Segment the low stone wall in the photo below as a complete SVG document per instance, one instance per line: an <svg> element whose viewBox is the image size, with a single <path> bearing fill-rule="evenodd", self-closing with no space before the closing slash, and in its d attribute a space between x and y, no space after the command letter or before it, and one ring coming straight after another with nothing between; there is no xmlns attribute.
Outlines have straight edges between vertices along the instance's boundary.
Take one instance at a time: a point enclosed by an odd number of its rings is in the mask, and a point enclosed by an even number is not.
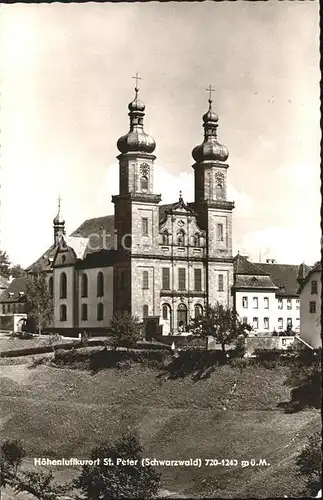
<svg viewBox="0 0 323 500"><path fill-rule="evenodd" d="M247 337L245 340L246 355L249 356L253 354L256 349L266 349L270 350L273 349L284 350L294 344L295 337L291 336L277 337L279 336L273 336L269 337Z"/></svg>

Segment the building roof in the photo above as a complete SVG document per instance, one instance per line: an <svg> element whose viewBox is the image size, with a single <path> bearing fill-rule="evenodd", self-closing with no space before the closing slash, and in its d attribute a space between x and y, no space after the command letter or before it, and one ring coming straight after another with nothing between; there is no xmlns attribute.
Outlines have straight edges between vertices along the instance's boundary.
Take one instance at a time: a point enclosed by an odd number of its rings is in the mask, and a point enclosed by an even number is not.
<svg viewBox="0 0 323 500"><path fill-rule="evenodd" d="M89 242L89 238L80 236L67 236L69 237L64 236L63 238L65 242L68 247L72 248L75 253L77 259L83 259L85 256L87 248L87 246Z"/></svg>
<svg viewBox="0 0 323 500"><path fill-rule="evenodd" d="M19 277L21 278L16 278L11 282L6 290L1 294L0 299L0 303L9 303L22 302L25 300L26 284L26 277Z"/></svg>
<svg viewBox="0 0 323 500"><path fill-rule="evenodd" d="M281 296L298 296L298 292L299 284L297 280L299 275L299 266L297 265L270 263L252 263L245 257L238 254L234 259L234 267L235 279L234 288L259 288L276 289L276 295Z"/></svg>
<svg viewBox="0 0 323 500"><path fill-rule="evenodd" d="M298 293L302 293L301 292L305 285L309 280L313 273L317 272L322 273L322 265L320 261L319 261L311 268L310 269L304 280L303 280L298 289Z"/></svg>
<svg viewBox="0 0 323 500"><path fill-rule="evenodd" d="M272 290L277 293L278 289L277 285L271 280L270 276L266 275L255 275L239 274L235 276L233 288L238 289L251 289Z"/></svg>
<svg viewBox="0 0 323 500"><path fill-rule="evenodd" d="M42 271L50 271L51 269L51 264L53 260L56 250L57 246L53 243L37 260L26 269L27 272L37 267L38 268Z"/></svg>
<svg viewBox="0 0 323 500"><path fill-rule="evenodd" d="M299 267L298 265L283 264L269 263L260 263L255 264L265 272L269 274L273 282L278 286L277 295L286 296L298 296L299 283L297 282Z"/></svg>
<svg viewBox="0 0 323 500"><path fill-rule="evenodd" d="M266 272L260 268L260 267L255 264L251 263L246 257L239 254L234 258L233 262L234 268L234 273L244 275L259 275L257 276L265 275L269 275L269 272Z"/></svg>

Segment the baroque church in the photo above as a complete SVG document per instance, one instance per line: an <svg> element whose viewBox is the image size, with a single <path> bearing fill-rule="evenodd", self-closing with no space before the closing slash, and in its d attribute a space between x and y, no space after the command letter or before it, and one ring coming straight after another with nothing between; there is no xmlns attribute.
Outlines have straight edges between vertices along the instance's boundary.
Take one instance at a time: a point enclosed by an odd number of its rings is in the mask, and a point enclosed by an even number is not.
<svg viewBox="0 0 323 500"><path fill-rule="evenodd" d="M233 202L227 200L228 149L218 141L217 132L219 119L212 107L211 94L207 111L203 116L204 140L192 150L195 185L195 200L186 204L181 194L175 203L164 205L160 203L162 199L154 184L155 140L144 131L145 104L139 99L137 86L134 99L129 105L130 130L117 141L119 168L119 193L113 196L114 214L85 221L70 237L65 235L65 222L59 209L54 221L54 243L48 250L32 267L36 265L47 271L49 285L54 301L54 327L56 331L83 330L104 331L109 325L113 312L117 310L128 310L146 326L163 334L186 332L190 319L203 313L207 304L213 305L217 302L227 306L232 305L231 288L233 284L232 221Z"/></svg>

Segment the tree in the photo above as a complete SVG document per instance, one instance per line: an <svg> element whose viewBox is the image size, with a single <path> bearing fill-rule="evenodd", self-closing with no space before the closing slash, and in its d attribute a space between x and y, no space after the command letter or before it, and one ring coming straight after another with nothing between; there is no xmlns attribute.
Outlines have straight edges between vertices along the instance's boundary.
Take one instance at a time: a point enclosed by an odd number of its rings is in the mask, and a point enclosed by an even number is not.
<svg viewBox="0 0 323 500"><path fill-rule="evenodd" d="M316 495L321 486L322 478L322 451L321 447L322 439L321 433L317 431L307 439L307 443L296 460L299 475L304 475L307 479L306 485L307 489L304 493L306 496L311 495Z"/></svg>
<svg viewBox="0 0 323 500"><path fill-rule="evenodd" d="M110 445L107 443L93 449L91 455L92 460L97 462L95 465L84 465L81 474L75 483L76 487L81 489L85 495L85 498L91 500L112 500L121 498L138 499L147 499L151 498L157 494L160 478L160 474L150 465L142 466L142 448L137 437L130 434L126 434L114 444ZM105 458L111 459L110 466L104 463ZM123 466L121 462L118 463L118 459L127 461Z"/></svg>
<svg viewBox="0 0 323 500"><path fill-rule="evenodd" d="M39 500L56 500L67 492L70 487L68 484L60 485L53 481L54 477L53 472L35 471L22 471L12 484L13 487L16 492L26 492L31 494Z"/></svg>
<svg viewBox="0 0 323 500"><path fill-rule="evenodd" d="M46 273L36 268L32 273L28 274L26 281L26 308L28 316L35 321L38 329L38 333L40 334L43 328L49 325L52 320L53 314L53 303L47 283L46 277Z"/></svg>
<svg viewBox="0 0 323 500"><path fill-rule="evenodd" d="M14 468L17 473L18 466L22 464L21 463L26 453L21 442L17 440L6 440L2 445L1 450L2 454L9 465Z"/></svg>
<svg viewBox="0 0 323 500"><path fill-rule="evenodd" d="M136 318L126 311L116 311L113 315L110 324L109 330L109 334L113 337L115 341L115 345L122 345L128 347L134 346L141 336L140 326Z"/></svg>
<svg viewBox="0 0 323 500"><path fill-rule="evenodd" d="M22 459L25 455L24 449L21 443L17 440L13 441L8 440L4 441L1 447L0 458L0 500L2 488L4 488L8 485L12 485L16 478L18 466L21 464Z"/></svg>
<svg viewBox="0 0 323 500"><path fill-rule="evenodd" d="M291 387L291 406L294 410L300 410L306 407L310 407L321 408L321 387L322 379L320 355L319 351L302 350L297 353L297 351L284 385Z"/></svg>
<svg viewBox="0 0 323 500"><path fill-rule="evenodd" d="M235 341L241 334L245 335L245 330L250 330L250 326L245 324L239 320L239 316L233 309L227 308L220 304L218 304L214 307L208 306L203 315L193 319L192 320L189 326L189 330L194 334L198 335L206 339L206 350L207 348L208 336L213 336L217 343L221 344L222 351L225 357L226 353L225 346Z"/></svg>
<svg viewBox="0 0 323 500"><path fill-rule="evenodd" d="M14 278L26 277L27 275L26 271L18 264L17 265L11 266L10 269L10 275Z"/></svg>
<svg viewBox="0 0 323 500"><path fill-rule="evenodd" d="M8 255L6 251L4 251L0 250L0 275L6 278L8 278L10 275L10 263Z"/></svg>

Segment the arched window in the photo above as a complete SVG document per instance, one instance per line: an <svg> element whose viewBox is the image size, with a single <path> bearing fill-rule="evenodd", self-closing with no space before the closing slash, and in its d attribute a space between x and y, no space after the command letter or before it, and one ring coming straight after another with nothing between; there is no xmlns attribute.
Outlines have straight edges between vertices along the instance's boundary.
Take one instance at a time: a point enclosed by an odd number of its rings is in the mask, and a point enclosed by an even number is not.
<svg viewBox="0 0 323 500"><path fill-rule="evenodd" d="M104 295L104 277L102 272L99 272L97 276L97 296L99 297L103 297Z"/></svg>
<svg viewBox="0 0 323 500"><path fill-rule="evenodd" d="M165 230L162 234L162 244L165 245L169 245L169 234L168 230Z"/></svg>
<svg viewBox="0 0 323 500"><path fill-rule="evenodd" d="M197 233L195 233L194 236L194 247L200 247L200 235Z"/></svg>
<svg viewBox="0 0 323 500"><path fill-rule="evenodd" d="M104 308L103 303L98 303L97 306L97 319L98 321L102 321L104 316Z"/></svg>
<svg viewBox="0 0 323 500"><path fill-rule="evenodd" d="M60 307L60 321L66 321L67 317L67 306L64 304L63 303Z"/></svg>
<svg viewBox="0 0 323 500"><path fill-rule="evenodd" d="M220 200L223 199L223 187L221 183L218 183L216 186L216 199Z"/></svg>
<svg viewBox="0 0 323 500"><path fill-rule="evenodd" d="M148 317L149 309L148 305L143 305L143 318L147 318Z"/></svg>
<svg viewBox="0 0 323 500"><path fill-rule="evenodd" d="M203 314L203 309L201 305L197 304L196 304L194 308L194 314L195 318L198 318L202 316Z"/></svg>
<svg viewBox="0 0 323 500"><path fill-rule="evenodd" d="M50 296L53 297L53 277L51 276L48 281L48 287Z"/></svg>
<svg viewBox="0 0 323 500"><path fill-rule="evenodd" d="M187 308L185 304L179 304L177 311L177 322L179 331L185 331L187 324Z"/></svg>
<svg viewBox="0 0 323 500"><path fill-rule="evenodd" d="M81 277L81 297L88 297L88 278L86 273L83 273Z"/></svg>
<svg viewBox="0 0 323 500"><path fill-rule="evenodd" d="M67 278L65 273L63 271L60 276L60 298L67 298Z"/></svg>
<svg viewBox="0 0 323 500"><path fill-rule="evenodd" d="M179 230L177 234L177 242L178 246L184 246L185 244L185 234L184 230Z"/></svg>
<svg viewBox="0 0 323 500"><path fill-rule="evenodd" d="M147 192L148 190L148 177L146 176L142 176L140 182L141 191L143 192Z"/></svg>
<svg viewBox="0 0 323 500"><path fill-rule="evenodd" d="M171 313L171 309L169 305L167 304L163 304L162 309L162 319L165 320L170 320Z"/></svg>

